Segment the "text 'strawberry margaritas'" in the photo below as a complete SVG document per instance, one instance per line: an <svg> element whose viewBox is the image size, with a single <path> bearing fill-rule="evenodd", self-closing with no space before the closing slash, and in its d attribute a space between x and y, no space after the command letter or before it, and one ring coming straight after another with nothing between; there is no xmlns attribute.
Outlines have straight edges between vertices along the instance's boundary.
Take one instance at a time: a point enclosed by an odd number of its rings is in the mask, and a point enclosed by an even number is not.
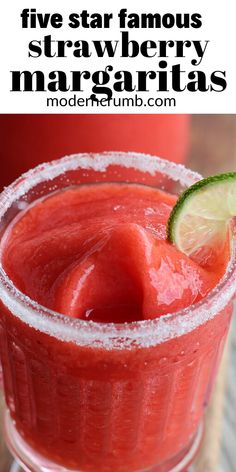
<svg viewBox="0 0 236 472"><path fill-rule="evenodd" d="M1 357L3 369L5 394L8 410L6 414L6 438L11 449L21 463L34 471L65 470L97 472L185 471L199 446L204 408L207 404L227 333L232 310L231 300L235 287L235 270L227 243L220 256L201 257L201 264L191 259L166 240L166 224L176 199L174 188L176 182L186 188L200 177L178 165L149 156L113 153L93 156L77 155L42 166L25 175L4 192L0 200L0 212L4 214L1 249Z"/></svg>

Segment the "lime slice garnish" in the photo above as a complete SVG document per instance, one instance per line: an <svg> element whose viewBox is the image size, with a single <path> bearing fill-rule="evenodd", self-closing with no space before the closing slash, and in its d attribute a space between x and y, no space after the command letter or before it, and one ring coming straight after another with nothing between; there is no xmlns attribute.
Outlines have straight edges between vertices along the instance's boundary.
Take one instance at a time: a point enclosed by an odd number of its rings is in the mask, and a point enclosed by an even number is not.
<svg viewBox="0 0 236 472"><path fill-rule="evenodd" d="M228 172L230 173L220 174L206 178L196 183L183 192L179 198L170 215L167 225L167 236L168 240L175 244L178 249L190 257L197 253L204 248L210 249L216 247L220 250L226 240L229 224L229 220L236 215L236 172Z"/></svg>

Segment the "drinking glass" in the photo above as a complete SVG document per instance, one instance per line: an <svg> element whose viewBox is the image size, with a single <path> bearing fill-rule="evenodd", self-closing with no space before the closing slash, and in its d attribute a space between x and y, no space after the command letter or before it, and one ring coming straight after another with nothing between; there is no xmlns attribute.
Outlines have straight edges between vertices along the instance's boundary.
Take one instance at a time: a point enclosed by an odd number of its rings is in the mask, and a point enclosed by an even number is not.
<svg viewBox="0 0 236 472"><path fill-rule="evenodd" d="M235 230L232 224L232 253L225 275L217 286L201 301L178 312L164 315L157 319L120 324L91 322L67 317L38 304L17 289L0 266L0 338L6 408L5 413L5 436L8 447L24 470L32 472L64 472L68 471L95 472L170 472L185 471L199 448L203 432L204 412L209 400L228 331L232 310L232 299L236 286L235 247ZM200 176L184 167L156 157L139 154L114 152L94 155L79 154L41 165L20 177L0 195L0 211L1 231L2 235L22 209L53 192L73 186L103 182L121 182L136 183L178 193L198 180Z"/></svg>

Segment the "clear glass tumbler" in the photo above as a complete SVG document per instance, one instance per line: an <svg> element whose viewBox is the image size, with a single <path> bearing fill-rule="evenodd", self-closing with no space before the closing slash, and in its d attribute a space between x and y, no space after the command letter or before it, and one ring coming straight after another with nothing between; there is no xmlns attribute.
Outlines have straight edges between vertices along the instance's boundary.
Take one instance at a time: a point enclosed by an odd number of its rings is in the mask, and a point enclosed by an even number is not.
<svg viewBox="0 0 236 472"><path fill-rule="evenodd" d="M185 471L195 455L202 437L204 412L209 399L228 330L232 311L232 299L236 286L235 247L233 238L231 261L221 282L204 300L179 312L163 316L158 319L134 322L129 324L108 324L72 319L41 306L20 292L0 266L0 342L6 404L5 421L5 435L8 446L19 463L26 471L135 472L139 471L174 472ZM51 193L71 186L97 182L125 182L138 183L167 190L174 193L181 191L201 177L179 165L151 156L132 153L113 153L95 155L74 155L38 167L25 174L3 191L0 197L1 234L5 232L11 222L21 210L33 202Z"/></svg>

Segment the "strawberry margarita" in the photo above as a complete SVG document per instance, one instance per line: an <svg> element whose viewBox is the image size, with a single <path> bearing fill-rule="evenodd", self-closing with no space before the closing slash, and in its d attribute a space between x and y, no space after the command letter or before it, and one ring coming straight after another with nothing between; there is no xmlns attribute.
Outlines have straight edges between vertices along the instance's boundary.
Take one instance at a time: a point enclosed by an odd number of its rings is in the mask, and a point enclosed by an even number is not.
<svg viewBox="0 0 236 472"><path fill-rule="evenodd" d="M1 352L7 408L6 417L6 439L13 453L26 470L67 470L96 472L185 471L199 446L204 409L208 402L227 333L232 311L231 300L235 287L233 264L227 265L231 256L227 244L220 255L212 254L197 260L191 260L166 240L166 225L176 198L174 187L176 182L185 187L195 182L199 176L181 167L150 156L117 154L107 154L96 156L73 156L35 169L24 176L2 195L0 207L3 218L1 249L1 315L0 320Z"/></svg>

